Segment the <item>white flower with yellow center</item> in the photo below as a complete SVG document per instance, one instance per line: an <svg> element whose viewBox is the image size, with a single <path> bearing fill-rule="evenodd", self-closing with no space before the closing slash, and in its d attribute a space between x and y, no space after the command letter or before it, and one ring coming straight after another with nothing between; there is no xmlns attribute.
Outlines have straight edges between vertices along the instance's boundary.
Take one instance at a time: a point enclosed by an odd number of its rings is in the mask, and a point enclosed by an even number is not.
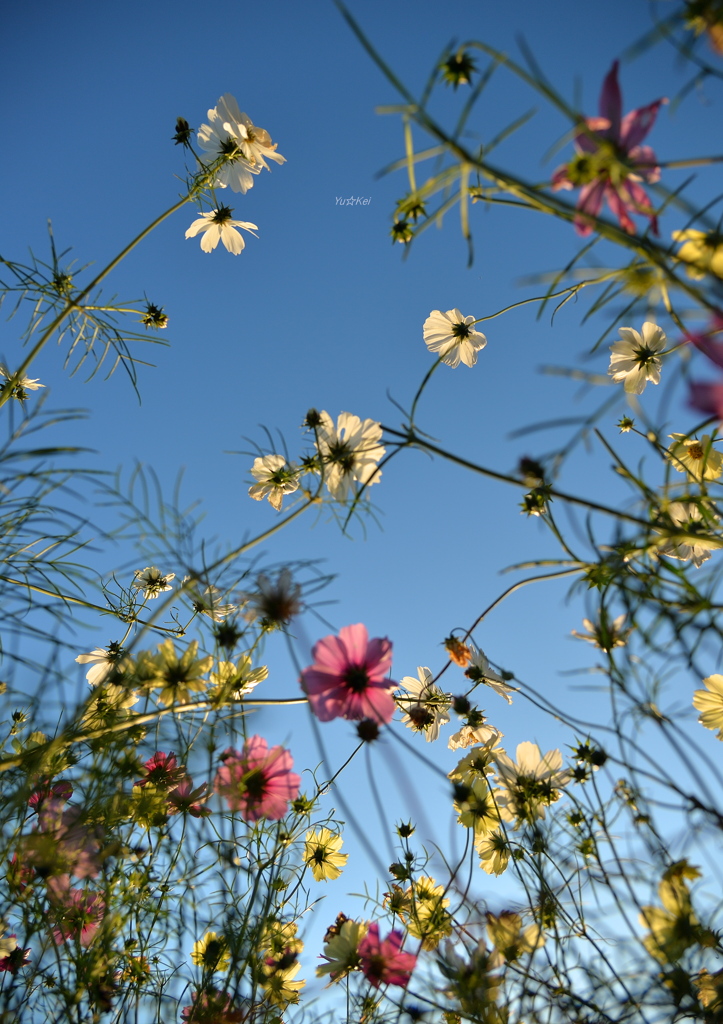
<svg viewBox="0 0 723 1024"><path fill-rule="evenodd" d="M257 483L249 487L249 496L255 500L262 500L266 497L273 508L279 512L281 508L284 495L292 493L299 488L299 474L298 467L293 463L288 463L283 456L275 454L255 458L251 472Z"/></svg>
<svg viewBox="0 0 723 1024"><path fill-rule="evenodd" d="M396 697L397 704L404 713L402 721L407 727L415 731L424 733L426 741L430 742L438 739L440 726L450 721L448 710L452 702L451 697L434 684L430 668L418 666L418 679L408 676L402 678L401 684L409 694L401 694Z"/></svg>
<svg viewBox="0 0 723 1024"><path fill-rule="evenodd" d="M385 453L385 448L379 444L382 434L381 424L371 419L362 420L357 416L344 412L340 413L335 426L329 414L324 411L319 414L316 445L322 460L325 482L331 495L339 501L346 501L356 483L368 486L379 482L381 475L377 465Z"/></svg>
<svg viewBox="0 0 723 1024"><path fill-rule="evenodd" d="M201 124L197 136L200 148L207 154L210 162L225 158L217 172L214 185L218 187L229 187L235 192L244 193L253 186L253 178L263 168L269 170L266 159L270 159L279 164L285 162L285 158L276 152L276 144L272 144L271 139L267 131L254 125L248 116L239 109L237 102L231 94L224 94L219 100L217 106L208 111L209 124Z"/></svg>
<svg viewBox="0 0 723 1024"><path fill-rule="evenodd" d="M648 381L658 385L660 379L661 362L659 356L664 349L667 341L666 335L661 328L651 322L645 321L640 332L628 327L618 328L622 339L610 346L611 356L608 372L615 383L623 382L626 393L642 394Z"/></svg>
<svg viewBox="0 0 723 1024"><path fill-rule="evenodd" d="M423 337L426 345L430 352L437 353L442 362L454 368L461 362L470 368L476 364L478 351L485 347L487 343L485 335L474 329L475 320L473 316L464 317L457 308L444 312L434 309L423 324Z"/></svg>
<svg viewBox="0 0 723 1024"><path fill-rule="evenodd" d="M163 592L171 590L170 581L175 578L175 573L163 574L154 565L135 572L133 581L131 585L134 589L143 591L143 597L147 600L156 598Z"/></svg>
<svg viewBox="0 0 723 1024"><path fill-rule="evenodd" d="M255 235L258 226L249 222L238 221L232 218L232 209L226 206L222 206L214 210L203 214L191 224L185 233L186 238L194 237L202 233L200 245L203 251L209 253L215 249L220 241L229 252L237 255L241 253L245 247L244 237L235 229L240 228Z"/></svg>
<svg viewBox="0 0 723 1024"><path fill-rule="evenodd" d="M679 472L687 472L692 479L697 481L718 479L723 472L723 454L713 448L713 442L709 434L705 434L699 439L691 438L681 432L668 435L674 440L668 449L668 457L674 469Z"/></svg>

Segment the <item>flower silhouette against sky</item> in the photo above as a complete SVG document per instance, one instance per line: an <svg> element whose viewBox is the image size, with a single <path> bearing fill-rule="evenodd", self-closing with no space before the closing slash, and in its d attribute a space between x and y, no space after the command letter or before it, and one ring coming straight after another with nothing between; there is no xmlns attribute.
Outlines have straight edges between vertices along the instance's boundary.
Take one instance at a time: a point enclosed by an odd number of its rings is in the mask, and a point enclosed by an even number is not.
<svg viewBox="0 0 723 1024"><path fill-rule="evenodd" d="M417 958L415 954L402 951L403 935L401 931L393 930L386 939L380 940L378 924L374 922L369 925L367 933L358 946L361 970L373 986L378 988L382 985L395 985L406 988L410 980Z"/></svg>
<svg viewBox="0 0 723 1024"><path fill-rule="evenodd" d="M338 636L328 636L317 642L312 651L313 664L302 672L301 683L312 710L318 719L325 722L340 717L356 721L367 718L380 723L390 723L397 705L391 695L397 684L388 678L392 657L392 643L386 638L369 639L366 627L362 623L341 628Z"/></svg>
<svg viewBox="0 0 723 1024"><path fill-rule="evenodd" d="M585 128L577 131L575 137L576 155L569 163L557 169L552 178L552 190L581 188L574 222L577 233L584 236L593 232L594 224L591 218L599 215L604 200L625 231L634 235L636 228L629 214L639 214L649 218L651 231L658 233L657 218L651 202L640 182L655 183L661 176L654 151L650 147L639 145L653 126L660 106L668 101L663 98L622 116L622 100L618 79L618 61L615 61L604 81L599 102L600 117L585 118Z"/></svg>

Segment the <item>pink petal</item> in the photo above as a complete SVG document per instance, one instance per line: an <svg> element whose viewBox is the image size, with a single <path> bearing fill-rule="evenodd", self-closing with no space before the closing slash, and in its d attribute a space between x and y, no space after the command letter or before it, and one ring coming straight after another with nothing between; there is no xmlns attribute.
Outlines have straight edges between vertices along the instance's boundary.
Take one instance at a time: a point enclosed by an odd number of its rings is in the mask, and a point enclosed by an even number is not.
<svg viewBox="0 0 723 1024"><path fill-rule="evenodd" d="M330 635L317 642L312 649L313 667L317 672L324 672L335 675L341 675L346 671L349 662L347 648L340 636Z"/></svg>
<svg viewBox="0 0 723 1024"><path fill-rule="evenodd" d="M368 632L365 626L361 623L341 628L339 632L339 638L343 643L347 652L347 668L349 664L358 665L362 665L367 661L368 636Z"/></svg>
<svg viewBox="0 0 723 1024"><path fill-rule="evenodd" d="M667 103L667 99L661 98L646 106L629 112L623 119L620 134L620 144L625 151L629 151L640 143L653 126L659 109L662 104Z"/></svg>
<svg viewBox="0 0 723 1024"><path fill-rule="evenodd" d="M610 125L610 137L616 140L620 140L620 122L622 110L622 99L618 79L618 69L619 63L616 59L612 65L611 69L604 81L599 102L599 110L601 117L609 119Z"/></svg>
<svg viewBox="0 0 723 1024"><path fill-rule="evenodd" d="M723 383L691 382L689 388L689 405L693 408L706 414L723 420Z"/></svg>
<svg viewBox="0 0 723 1024"><path fill-rule="evenodd" d="M569 178L567 165L563 165L555 170L551 179L551 186L553 190L565 189L570 190L574 187Z"/></svg>
<svg viewBox="0 0 723 1024"><path fill-rule="evenodd" d="M647 183L654 183L660 180L660 168L657 164L657 158L655 153L650 146L636 146L628 154L629 159L635 164L636 173L640 175Z"/></svg>
<svg viewBox="0 0 723 1024"><path fill-rule="evenodd" d="M614 138L611 134L611 123L609 119L601 117L593 117L585 119L586 126L589 130L604 139L610 138ZM600 147L597 139L593 138L587 133L582 131L577 131L575 137L575 143L580 150L586 153L596 153Z"/></svg>
<svg viewBox="0 0 723 1024"><path fill-rule="evenodd" d="M613 188L609 185L605 191L606 198L609 206L612 211L617 217L622 228L630 234L634 234L636 230L635 224L628 215L628 209L635 210L635 207Z"/></svg>
<svg viewBox="0 0 723 1024"><path fill-rule="evenodd" d="M602 205L603 197L605 193L605 182L596 180L582 187L578 200L577 209L580 215L575 218L575 228L578 234L582 236L588 235L593 231L593 226L582 214L589 214L593 216L598 216Z"/></svg>

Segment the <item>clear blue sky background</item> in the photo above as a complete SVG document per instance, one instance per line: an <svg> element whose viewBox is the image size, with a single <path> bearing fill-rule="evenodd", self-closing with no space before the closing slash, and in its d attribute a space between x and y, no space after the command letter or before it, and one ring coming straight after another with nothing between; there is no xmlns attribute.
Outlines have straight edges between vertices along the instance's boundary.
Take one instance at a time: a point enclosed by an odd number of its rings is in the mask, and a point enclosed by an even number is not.
<svg viewBox="0 0 723 1024"><path fill-rule="evenodd" d="M168 347L140 352L156 366L139 368L140 406L123 374L90 382L63 373L63 350L46 350L30 374L49 384L53 404L91 409L91 419L64 436L96 450L88 463L107 470L141 461L155 469L169 493L182 466L184 499L204 501L206 534L225 545L262 530L275 520L272 508L248 499L250 457L228 454L265 441L260 424L282 432L293 455L301 441L300 424L309 406L400 423L386 392L406 406L431 361L422 339L422 324L433 308L483 316L534 292L518 286L521 278L565 265L579 243L571 228L531 216L472 207L476 260L469 270L455 212L416 243L406 261L389 239L392 205L407 189L403 173L379 179L376 172L403 153L399 119L375 115L375 106L399 100L330 2L280 0L252 3L223 0L203 8L185 1L11 5L4 11L0 69L4 157L0 169L4 200L0 252L13 259L47 252L46 220L51 217L58 247L73 246L72 258L100 266L178 196L184 153L170 141L177 115L198 127L222 93L231 92L251 118L269 131L288 163L260 175L246 196L227 195L237 217L260 225L241 256L202 253L197 240L183 240L194 213L189 207L168 220L112 277L107 292L128 300L145 294L169 313ZM395 642L394 678L444 664L441 642L450 629L465 627L514 578L498 575L509 564L559 553L539 522L519 515L520 492L413 453L392 463L371 493L381 522L344 538L326 514L299 522L263 549L269 561L317 559L338 578L322 596L337 603L324 609L336 627L359 621ZM519 57L515 38L522 34L556 88L595 115L601 81L615 58L651 25L648 4L465 0L351 1L350 8L381 53L411 90L418 92L445 44L477 37ZM510 441L513 429L550 417L583 414L604 396L539 372L541 364L577 365L603 329L604 320L581 324L583 306L570 304L551 325L548 315L538 324L529 306L484 326L489 342L474 370L440 368L423 404L420 423L445 446L500 471L512 471L520 455L537 455L563 442L564 431ZM591 700L565 672L594 664L594 653L568 637L585 613L579 600L566 604L567 583L523 591L501 606L475 636L490 658L568 709L590 714ZM508 76L501 76L470 122L471 138L488 139L526 109L539 108L531 124L499 150L498 161L537 181L548 178L563 156L542 157L570 126ZM662 160L714 150L710 126L720 123L719 100L713 91L663 111L649 140ZM687 78L669 50L659 48L620 70L625 111L678 91ZM546 749L569 738L520 698L510 709L492 694L487 709L510 749L532 738ZM420 780L417 763L387 739L371 751L377 780L392 819L404 813L405 789ZM609 458L598 450L571 458L562 486L622 503L625 493L608 471ZM258 729L272 742L286 742L303 768L318 763L303 709L258 715ZM447 845L446 791L431 774L408 806L434 822L421 835ZM280 641L269 645L270 695L294 696L298 685ZM365 829L375 827L363 759L344 788ZM340 721L324 728L335 765L353 740L353 726ZM0 323L0 354L17 362L17 320ZM299 632L301 660L325 629L308 615ZM434 107L448 123L467 95L442 94ZM693 421L674 398L669 429L686 431ZM108 622L102 622L77 648L108 643ZM334 200L352 195L370 197L368 206L340 207ZM457 757L439 744L433 754L446 771ZM607 345L585 368L606 373ZM672 214L663 220L664 234L684 224ZM609 438L624 407L606 419ZM678 186L684 172L668 172L666 183ZM110 556L127 562L127 549Z"/></svg>

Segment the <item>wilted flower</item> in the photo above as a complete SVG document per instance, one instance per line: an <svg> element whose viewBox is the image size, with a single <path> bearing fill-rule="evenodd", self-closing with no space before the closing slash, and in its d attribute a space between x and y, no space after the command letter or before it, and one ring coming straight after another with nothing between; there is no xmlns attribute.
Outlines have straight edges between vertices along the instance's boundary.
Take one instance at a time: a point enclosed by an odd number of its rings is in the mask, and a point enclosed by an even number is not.
<svg viewBox="0 0 723 1024"><path fill-rule="evenodd" d="M343 843L342 837L326 828L322 828L318 831L311 830L306 833L303 860L311 869L314 879L318 881L338 878L348 859L348 854L343 854L339 852Z"/></svg>
<svg viewBox="0 0 723 1024"><path fill-rule="evenodd" d="M445 639L444 644L450 659L460 667L465 668L471 659L472 656L471 647L452 634Z"/></svg>
<svg viewBox="0 0 723 1024"><path fill-rule="evenodd" d="M439 310L433 310L425 321L423 328L423 337L426 345L430 352L437 353L442 362L454 368L462 362L470 368L476 364L478 351L485 347L487 343L485 335L474 329L475 318L471 316L464 317L459 310L456 308L443 313Z"/></svg>
<svg viewBox="0 0 723 1024"><path fill-rule="evenodd" d="M675 433L668 435L674 440L668 449L668 457L674 469L680 472L688 472L689 476L697 482L718 479L723 472L723 454L713 448L713 441L709 434L704 434L699 440L682 433Z"/></svg>
<svg viewBox="0 0 723 1024"><path fill-rule="evenodd" d="M145 313L141 318L140 322L144 325L156 329L165 329L168 324L168 317L163 310L163 308L151 303L147 303Z"/></svg>
<svg viewBox="0 0 723 1024"><path fill-rule="evenodd" d="M253 176L259 173L262 168L269 169L265 159L270 159L280 164L286 159L276 152L276 145L272 143L268 132L254 125L245 113L241 112L234 97L230 94L224 94L219 100L217 106L208 111L210 125L202 124L198 131L199 146L214 162L222 157L226 160L219 166L213 186L229 187L235 192L244 193L253 186Z"/></svg>
<svg viewBox="0 0 723 1024"><path fill-rule="evenodd" d="M386 638L369 639L366 627L362 623L341 628L338 636L328 636L317 642L312 650L313 664L302 672L301 683L313 712L323 722L339 717L358 721L367 717L382 724L391 721L396 705L391 694L397 684L388 678L392 656L392 643Z"/></svg>
<svg viewBox="0 0 723 1024"><path fill-rule="evenodd" d="M214 931L210 931L194 944L191 954L191 959L194 964L201 966L206 970L216 972L225 972L228 968L231 958L228 943L224 936L218 934Z"/></svg>
<svg viewBox="0 0 723 1024"><path fill-rule="evenodd" d="M659 355L664 350L667 339L662 329L651 322L646 321L643 325L641 334L629 326L619 328L621 339L609 348L612 354L608 371L614 382L623 382L626 393L640 394L644 391L647 381L651 381L655 384L659 384L661 365Z"/></svg>
<svg viewBox="0 0 723 1024"><path fill-rule="evenodd" d="M706 728L712 730L718 730L718 739L723 741L723 675L714 674L702 680L706 690L695 690L693 698L693 706L701 712L698 721Z"/></svg>
<svg viewBox="0 0 723 1024"><path fill-rule="evenodd" d="M434 684L432 672L426 667L418 666L418 679L408 676L402 678L400 685L404 687L410 695L402 694L396 697L397 704L404 713L402 721L405 725L415 731L424 733L426 741L430 742L438 739L440 726L450 721L448 710L451 705L451 697Z"/></svg>
<svg viewBox="0 0 723 1024"><path fill-rule="evenodd" d="M264 817L277 821L287 813L289 802L298 796L300 777L291 771L293 764L291 753L279 745L269 749L265 739L255 735L246 741L242 753L229 748L222 756L223 765L218 769L214 783L214 790L225 799L232 811L239 811L248 822Z"/></svg>
<svg viewBox="0 0 723 1024"><path fill-rule="evenodd" d="M163 575L154 565L141 570L137 570L134 575L134 579L131 585L134 589L142 590L144 599L155 599L163 592L171 590L170 581L175 578L175 573Z"/></svg>
<svg viewBox="0 0 723 1024"><path fill-rule="evenodd" d="M374 922L369 925L367 933L358 946L361 970L373 986L378 988L382 985L395 985L407 988L418 957L414 954L402 951L403 935L394 929L384 941L379 938L379 926Z"/></svg>
<svg viewBox="0 0 723 1024"><path fill-rule="evenodd" d="M600 116L585 119L585 127L578 130L575 137L576 155L570 163L557 169L552 178L552 190L581 188L577 206L578 213L574 223L579 235L589 235L593 229L592 217L598 217L604 199L624 230L635 234L635 226L628 213L640 214L649 218L651 230L657 234L657 219L649 197L639 182L655 183L661 177L655 154L651 148L639 145L653 126L659 107L667 100L661 99L622 116L622 99L618 82L618 61L615 61L603 84L600 100Z"/></svg>
<svg viewBox="0 0 723 1024"><path fill-rule="evenodd" d="M371 419L361 420L358 416L345 412L339 413L336 426L327 412L322 411L319 416L316 432L316 444L324 469L324 480L331 496L340 501L346 501L353 489L355 483L370 486L380 481L381 473L377 465L386 452L385 448L379 444L382 434L381 424Z"/></svg>
<svg viewBox="0 0 723 1024"><path fill-rule="evenodd" d="M204 213L190 225L185 234L185 238L192 238L203 232L200 244L203 251L209 253L215 249L220 240L228 251L234 254L240 254L245 247L245 241L242 235L235 229L240 228L249 232L257 237L256 232L258 228L256 224L236 220L232 218L232 209L226 206L221 206L215 210Z"/></svg>
<svg viewBox="0 0 723 1024"><path fill-rule="evenodd" d="M249 487L249 495L255 500L262 500L265 496L275 510L280 511L284 495L292 493L299 488L299 473L298 468L294 463L289 464L283 456L275 454L255 458L251 472L257 483Z"/></svg>
<svg viewBox="0 0 723 1024"><path fill-rule="evenodd" d="M705 232L692 229L672 232L672 236L675 241L683 243L678 253L678 258L687 264L686 271L689 277L696 279L702 279L706 273L711 273L718 277L723 279L723 235L717 231Z"/></svg>

